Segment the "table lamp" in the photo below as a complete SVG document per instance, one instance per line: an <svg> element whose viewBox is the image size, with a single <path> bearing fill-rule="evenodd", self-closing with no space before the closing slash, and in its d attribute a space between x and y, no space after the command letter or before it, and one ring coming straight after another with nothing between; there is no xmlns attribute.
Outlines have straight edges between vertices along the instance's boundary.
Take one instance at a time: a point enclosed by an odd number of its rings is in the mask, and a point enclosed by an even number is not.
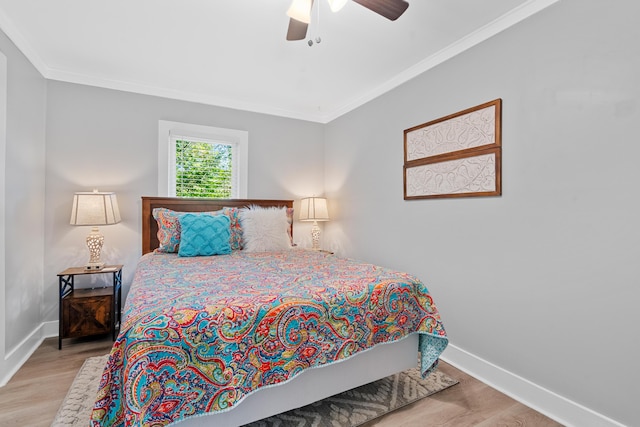
<svg viewBox="0 0 640 427"><path fill-rule="evenodd" d="M317 197L301 198L299 220L302 221L313 221L313 224L311 232L312 236L312 249L319 250L320 248L319 242L320 238L320 229L317 223L319 221L329 221L329 218L326 198Z"/></svg>
<svg viewBox="0 0 640 427"><path fill-rule="evenodd" d="M85 266L85 270L99 271L104 267L105 263L100 260L101 251L104 241L104 237L99 231L98 226L115 224L121 221L116 195L112 192L99 192L95 190L92 192L76 192L74 195L70 223L72 225L88 225L93 227L86 239L90 254L89 262Z"/></svg>

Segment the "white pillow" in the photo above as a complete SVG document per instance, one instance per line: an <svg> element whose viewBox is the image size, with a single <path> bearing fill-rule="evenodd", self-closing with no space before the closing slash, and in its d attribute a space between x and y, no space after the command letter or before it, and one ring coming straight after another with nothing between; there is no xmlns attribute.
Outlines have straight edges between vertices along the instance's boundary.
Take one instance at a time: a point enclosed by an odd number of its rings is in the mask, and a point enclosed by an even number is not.
<svg viewBox="0 0 640 427"><path fill-rule="evenodd" d="M252 206L240 211L240 220L243 236L243 250L250 252L260 252L286 250L291 248L290 240L288 232L290 225L286 213L286 208L279 208L273 207L265 208L257 206Z"/></svg>

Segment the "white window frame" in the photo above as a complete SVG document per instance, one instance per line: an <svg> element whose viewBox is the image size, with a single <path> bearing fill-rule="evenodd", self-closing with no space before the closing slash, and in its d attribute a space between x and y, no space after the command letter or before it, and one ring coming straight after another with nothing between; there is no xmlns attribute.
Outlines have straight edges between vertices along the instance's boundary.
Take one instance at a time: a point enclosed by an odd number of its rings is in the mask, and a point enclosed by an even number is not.
<svg viewBox="0 0 640 427"><path fill-rule="evenodd" d="M232 198L247 198L248 178L248 132L239 130L214 127L177 122L160 120L158 136L158 196L175 196L175 142L180 139L230 145L232 146L232 173Z"/></svg>

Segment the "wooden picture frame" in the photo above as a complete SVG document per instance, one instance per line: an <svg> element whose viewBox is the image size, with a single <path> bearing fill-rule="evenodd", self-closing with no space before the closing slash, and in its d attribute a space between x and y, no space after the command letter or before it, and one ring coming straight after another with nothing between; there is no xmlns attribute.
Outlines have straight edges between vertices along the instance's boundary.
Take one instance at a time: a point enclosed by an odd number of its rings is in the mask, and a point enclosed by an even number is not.
<svg viewBox="0 0 640 427"><path fill-rule="evenodd" d="M501 122L502 100L497 99L417 126L404 130L404 154L403 179L405 200L435 198L501 196L501 151L502 147Z"/></svg>

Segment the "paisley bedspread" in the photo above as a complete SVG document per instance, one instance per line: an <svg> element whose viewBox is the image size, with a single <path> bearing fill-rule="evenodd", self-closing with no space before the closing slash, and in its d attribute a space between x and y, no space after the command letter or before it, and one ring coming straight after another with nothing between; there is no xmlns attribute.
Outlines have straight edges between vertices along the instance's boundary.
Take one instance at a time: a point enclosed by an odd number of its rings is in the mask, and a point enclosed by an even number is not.
<svg viewBox="0 0 640 427"><path fill-rule="evenodd" d="M411 275L315 251L296 249L282 252L258 253L234 252L230 255L185 258L172 254L149 253L141 257L125 306L122 327L102 376L91 422L91 426L162 426L198 414L228 410L257 389L286 381L307 368L338 362L378 344L395 341L413 333L419 332L423 374L431 371L447 344L447 338L437 310L425 286Z"/></svg>

